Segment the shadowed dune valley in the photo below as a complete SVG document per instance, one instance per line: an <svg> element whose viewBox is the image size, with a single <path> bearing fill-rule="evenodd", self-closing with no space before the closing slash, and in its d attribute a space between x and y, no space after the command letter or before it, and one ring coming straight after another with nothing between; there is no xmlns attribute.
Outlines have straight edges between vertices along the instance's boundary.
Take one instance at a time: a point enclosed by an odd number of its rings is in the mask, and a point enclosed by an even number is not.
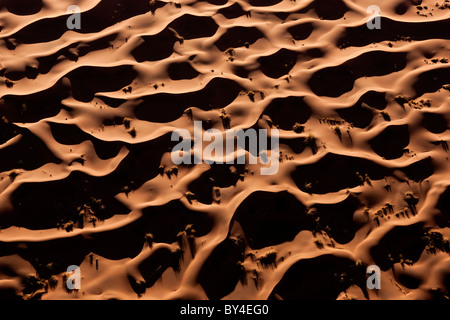
<svg viewBox="0 0 450 320"><path fill-rule="evenodd" d="M273 300L450 300L450 0L0 0L0 301L23 300L95 300L260 301L269 303ZM202 309L176 311L194 315Z"/></svg>

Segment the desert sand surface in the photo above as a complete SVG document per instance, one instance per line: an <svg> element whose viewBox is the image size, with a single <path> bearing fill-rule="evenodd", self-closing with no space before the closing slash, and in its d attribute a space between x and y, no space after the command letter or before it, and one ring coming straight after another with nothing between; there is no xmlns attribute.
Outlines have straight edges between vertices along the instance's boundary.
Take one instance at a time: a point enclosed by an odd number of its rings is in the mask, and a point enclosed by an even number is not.
<svg viewBox="0 0 450 320"><path fill-rule="evenodd" d="M372 300L450 299L450 164L449 160L450 88L450 1L444 0L182 0L175 2L156 0L0 0L0 299L90 300L119 299L161 300L184 299L190 300L343 299ZM178 143L170 138L175 129L194 130L194 121L202 121L204 129L280 129L279 171L273 175L261 175L260 164L173 164L170 151ZM79 266L82 287L73 291L66 287L68 266ZM79 6L81 29L67 29L68 6ZM379 6L381 29L368 29L368 6ZM380 267L380 289L367 288L368 266Z"/></svg>

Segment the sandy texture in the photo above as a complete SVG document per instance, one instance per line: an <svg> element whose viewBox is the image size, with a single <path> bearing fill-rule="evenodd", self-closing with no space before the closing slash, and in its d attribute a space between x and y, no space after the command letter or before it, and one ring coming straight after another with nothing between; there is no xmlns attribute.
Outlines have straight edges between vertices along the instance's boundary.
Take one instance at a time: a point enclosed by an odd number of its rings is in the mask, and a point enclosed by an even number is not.
<svg viewBox="0 0 450 320"><path fill-rule="evenodd" d="M140 0L0 0L0 298L33 299L328 299L448 299L450 287L450 169L448 157L450 106L449 1L440 0L296 0L220 0L171 2ZM226 129L226 118L231 128L280 128L280 169L275 176L261 176L258 165L173 165L170 156L172 132L179 127L192 130L194 119L203 121L205 128ZM64 289L67 266L79 265L82 273L81 289L75 292ZM366 289L366 267L377 264L381 269L381 290ZM81 30L66 29L66 9L76 3L81 9ZM367 6L377 4L382 12L381 29L367 29Z"/></svg>

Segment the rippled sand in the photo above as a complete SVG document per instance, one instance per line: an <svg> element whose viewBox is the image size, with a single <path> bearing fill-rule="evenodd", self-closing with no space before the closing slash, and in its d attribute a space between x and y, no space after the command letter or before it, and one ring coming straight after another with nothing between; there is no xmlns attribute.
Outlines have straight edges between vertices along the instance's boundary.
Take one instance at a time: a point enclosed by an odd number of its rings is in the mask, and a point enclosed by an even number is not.
<svg viewBox="0 0 450 320"><path fill-rule="evenodd" d="M2 0L0 8L0 298L87 299L415 299L448 298L450 289L450 179L449 150L450 96L449 39L450 3L443 0L404 0L376 1L381 10L381 29L367 29L367 7L376 3L370 0L211 0L205 1L89 0ZM205 127L225 131L224 114L232 128L280 129L280 167L277 175L261 176L260 165L174 165L171 160L171 133L178 128L193 129L193 121L203 121ZM81 266L81 290L71 291L65 287L66 271L69 265ZM381 267L381 290L368 290L366 268L372 264ZM76 3L81 9L81 30L67 30L67 8Z"/></svg>

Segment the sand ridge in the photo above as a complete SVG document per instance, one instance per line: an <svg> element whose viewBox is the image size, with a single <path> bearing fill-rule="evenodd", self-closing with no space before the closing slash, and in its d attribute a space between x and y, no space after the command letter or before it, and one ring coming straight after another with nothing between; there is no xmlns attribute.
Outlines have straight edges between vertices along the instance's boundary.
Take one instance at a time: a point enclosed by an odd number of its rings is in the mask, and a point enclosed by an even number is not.
<svg viewBox="0 0 450 320"><path fill-rule="evenodd" d="M449 34L450 5L444 0L397 0L378 2L367 0L220 0L196 1L101 0L93 1L27 0L27 6L12 0L2 0L0 9L0 298L85 299L425 299L449 297L450 187L448 153L450 109ZM193 130L195 120L225 133L228 118L230 128L280 129L280 167L276 176L260 176L260 164L173 165L169 152L176 144L170 134L177 129ZM65 288L65 271L69 265L79 265L82 273L82 289L70 292ZM382 271L380 291L366 289L366 271L368 265L378 265ZM81 9L81 30L66 30L67 8L76 3ZM382 12L381 29L367 29L367 7L376 3Z"/></svg>

